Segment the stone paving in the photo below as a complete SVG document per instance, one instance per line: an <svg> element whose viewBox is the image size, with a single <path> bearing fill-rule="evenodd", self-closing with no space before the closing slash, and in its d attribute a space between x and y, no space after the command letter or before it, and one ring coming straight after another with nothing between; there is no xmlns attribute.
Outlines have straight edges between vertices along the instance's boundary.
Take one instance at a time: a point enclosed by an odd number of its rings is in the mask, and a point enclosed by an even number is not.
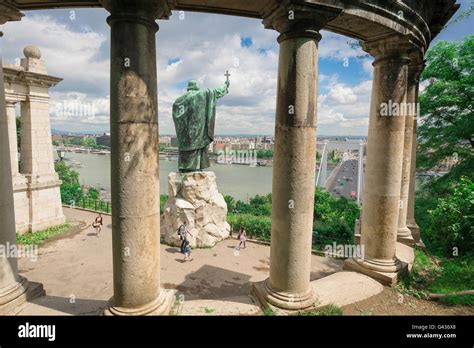
<svg viewBox="0 0 474 348"><path fill-rule="evenodd" d="M42 282L47 294L20 307L12 314L25 315L93 315L99 313L113 293L111 217L104 215L104 227L99 238L90 226L84 228L79 233L66 235L46 243L40 247L38 260L19 259L20 274L32 281ZM269 272L269 259L270 247L250 242L237 256L234 251L238 241L228 239L211 248L193 250L193 261L183 262L183 256L176 247L161 245L161 279L162 287L177 290L177 302L172 313L183 315L206 315L261 314L261 310L250 294L251 283L267 279ZM312 255L312 265L311 280L316 280L342 270L342 262L338 260ZM63 208L68 221L80 221L89 226L95 217L94 213L75 209Z"/></svg>

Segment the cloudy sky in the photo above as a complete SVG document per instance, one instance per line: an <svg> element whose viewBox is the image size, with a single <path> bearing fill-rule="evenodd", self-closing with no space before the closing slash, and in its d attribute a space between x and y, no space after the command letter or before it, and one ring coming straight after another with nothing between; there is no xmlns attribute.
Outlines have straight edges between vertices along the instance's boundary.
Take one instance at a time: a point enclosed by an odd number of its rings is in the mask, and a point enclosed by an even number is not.
<svg viewBox="0 0 474 348"><path fill-rule="evenodd" d="M273 134L278 56L277 32L264 29L260 20L228 16L175 11L169 21L159 21L160 30L157 35L158 94L160 134L174 134L174 127L171 116L171 108L175 99L183 93L189 79L197 79L203 87L216 87L225 81L224 72L229 69L231 76L230 94L218 102L216 129L216 134ZM109 28L106 22L107 12L102 9L77 9L75 10L29 11L21 22L11 22L2 27L1 53L4 63L18 63L24 46L31 45L39 47L50 74L65 79L51 90L51 116L52 128L56 130L83 132L107 132L109 119ZM319 46L318 135L366 135L367 131L372 79L371 59L360 59L365 53L351 45L354 40L328 32L322 32L323 37ZM459 40L472 33L473 21L472 17L449 26L436 40ZM463 12L469 8L470 0L461 0Z"/></svg>

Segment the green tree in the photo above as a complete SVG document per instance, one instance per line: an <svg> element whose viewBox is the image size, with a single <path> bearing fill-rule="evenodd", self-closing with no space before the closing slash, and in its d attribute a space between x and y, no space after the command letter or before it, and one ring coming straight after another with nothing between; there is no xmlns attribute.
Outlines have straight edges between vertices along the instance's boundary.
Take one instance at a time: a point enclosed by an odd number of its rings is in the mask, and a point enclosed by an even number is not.
<svg viewBox="0 0 474 348"><path fill-rule="evenodd" d="M90 187L88 190L87 197L90 199L95 200L99 199L100 194L99 190L98 190L94 187Z"/></svg>
<svg viewBox="0 0 474 348"><path fill-rule="evenodd" d="M355 202L344 197L336 198L332 197L330 193L317 187L315 194L314 213L314 220L324 223L346 223L352 231L355 224L355 220L360 216L360 210L358 206Z"/></svg>
<svg viewBox="0 0 474 348"><path fill-rule="evenodd" d="M96 146L96 140L95 138L91 138L87 137L89 138L83 138L81 142L81 145L85 147L90 147L92 148Z"/></svg>
<svg viewBox="0 0 474 348"><path fill-rule="evenodd" d="M431 249L436 252L447 257L458 256L474 255L474 182L466 177L462 177L460 182L455 184L452 194L437 199L436 205L428 211L430 219L428 224L424 232L424 239Z"/></svg>
<svg viewBox="0 0 474 348"><path fill-rule="evenodd" d="M73 170L63 161L58 161L55 165L55 169L58 174L59 178L62 182L60 187L61 199L63 203L68 204L77 204L83 197L83 191L79 183L79 173Z"/></svg>
<svg viewBox="0 0 474 348"><path fill-rule="evenodd" d="M224 199L226 203L228 212L229 213L233 212L236 203L233 197L229 195L224 195Z"/></svg>
<svg viewBox="0 0 474 348"><path fill-rule="evenodd" d="M273 150L258 150L257 153L257 158L272 158L273 156Z"/></svg>
<svg viewBox="0 0 474 348"><path fill-rule="evenodd" d="M418 143L417 166L422 169L431 169L447 158L458 158L459 166L472 168L474 153L474 76L473 72L474 60L474 35L470 35L462 42L452 42L440 41L428 51L426 57L427 65L421 76L421 81L428 83L427 87L420 95L420 119L418 123L417 137ZM459 176L452 179L459 179L463 171L458 172Z"/></svg>
<svg viewBox="0 0 474 348"><path fill-rule="evenodd" d="M160 195L160 213L161 215L164 211L164 208L166 203L168 199L168 195Z"/></svg>

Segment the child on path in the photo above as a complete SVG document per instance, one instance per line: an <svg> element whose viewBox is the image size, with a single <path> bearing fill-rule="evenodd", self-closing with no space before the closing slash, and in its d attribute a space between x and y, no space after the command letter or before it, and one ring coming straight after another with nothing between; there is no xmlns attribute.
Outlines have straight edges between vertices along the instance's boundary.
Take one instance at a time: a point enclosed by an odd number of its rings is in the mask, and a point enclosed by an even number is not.
<svg viewBox="0 0 474 348"><path fill-rule="evenodd" d="M238 239L240 242L238 248L237 246L237 250L240 250L240 248L243 242L244 248L246 248L246 234L245 229L241 226L238 233Z"/></svg>

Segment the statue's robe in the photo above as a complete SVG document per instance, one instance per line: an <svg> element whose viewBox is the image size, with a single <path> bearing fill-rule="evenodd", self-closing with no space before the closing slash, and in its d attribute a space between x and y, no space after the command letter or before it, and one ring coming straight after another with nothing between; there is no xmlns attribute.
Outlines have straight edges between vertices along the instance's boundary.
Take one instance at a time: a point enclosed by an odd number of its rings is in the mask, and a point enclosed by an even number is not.
<svg viewBox="0 0 474 348"><path fill-rule="evenodd" d="M210 167L208 152L208 145L213 142L214 136L215 117L216 109L216 99L223 97L228 93L228 89L225 85L221 88L203 90L197 89L188 90L185 94L177 99L173 105L173 119L176 131L179 149L178 168L180 172L199 171L204 169Z"/></svg>

